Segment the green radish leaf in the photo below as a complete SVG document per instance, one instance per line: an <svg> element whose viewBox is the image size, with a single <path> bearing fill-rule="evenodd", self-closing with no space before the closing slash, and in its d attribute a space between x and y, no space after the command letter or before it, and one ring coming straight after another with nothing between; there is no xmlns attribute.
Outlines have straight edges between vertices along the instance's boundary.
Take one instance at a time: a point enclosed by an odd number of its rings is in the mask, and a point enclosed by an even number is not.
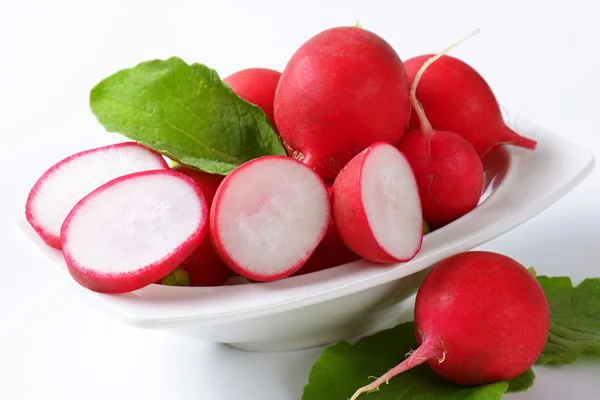
<svg viewBox="0 0 600 400"><path fill-rule="evenodd" d="M508 381L509 385L506 393L522 392L527 390L532 387L536 376L534 372L531 368L516 378L512 379L513 380Z"/></svg>
<svg viewBox="0 0 600 400"><path fill-rule="evenodd" d="M227 85L221 80L216 71L197 63L189 65L175 56L165 60L154 60L141 63L134 67L121 70L101 81L90 92L90 106L97 119L107 131L119 133L180 163L211 173L226 175L245 162L258 157L268 155L287 155L278 135L265 114L260 108L242 99Z"/></svg>
<svg viewBox="0 0 600 400"><path fill-rule="evenodd" d="M567 364L572 363L579 357L583 355L600 355L600 278L585 279L582 283L574 287L569 277L556 277L538 276L537 278L545 292L550 306L551 322L550 332L545 349L537 362L541 364Z"/></svg>
<svg viewBox="0 0 600 400"><path fill-rule="evenodd" d="M408 322L364 338L353 345L345 341L340 342L325 349L311 371L308 383L305 387L302 400L347 400L359 388L369 383L403 360L408 352L418 346L414 336L414 323ZM394 377L386 384L382 385L379 391L361 395L358 400L432 400L436 399L453 400L499 400L507 390L518 391L525 390L532 385L535 375L528 371L522 376L510 382L501 382L489 385L474 387L459 386L439 377L426 365L421 365Z"/></svg>

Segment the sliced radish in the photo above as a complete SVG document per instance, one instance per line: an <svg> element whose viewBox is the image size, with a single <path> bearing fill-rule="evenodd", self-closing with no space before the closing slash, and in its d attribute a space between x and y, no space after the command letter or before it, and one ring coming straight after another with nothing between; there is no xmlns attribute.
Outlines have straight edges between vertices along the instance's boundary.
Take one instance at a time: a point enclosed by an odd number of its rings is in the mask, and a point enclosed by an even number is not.
<svg viewBox="0 0 600 400"><path fill-rule="evenodd" d="M376 262L386 263L406 261L412 259L420 249L423 236L423 219L417 183L410 166L400 151L392 145L380 142L374 144L361 152L347 164L334 181L332 199L334 220L340 236L345 244L354 252L364 258Z"/></svg>
<svg viewBox="0 0 600 400"><path fill-rule="evenodd" d="M165 170L156 170L136 173L117 178L100 187L82 199L67 216L61 232L62 248L69 271L77 282L94 291L109 293L125 293L144 287L166 276L191 254L204 238L208 228L208 209L206 201L200 189L191 178L177 172Z"/></svg>
<svg viewBox="0 0 600 400"><path fill-rule="evenodd" d="M123 175L148 170L167 169L168 166L161 155L136 143L130 142L101 147L77 153L55 164L41 176L30 191L26 205L26 218L30 224L48 245L60 249L60 233L61 227L67 215L78 201L95 189L109 181Z"/></svg>
<svg viewBox="0 0 600 400"><path fill-rule="evenodd" d="M250 161L239 167L226 177L217 191L211 208L210 219L211 238L219 255L232 270L243 277L257 281L265 281L274 280L288 276L298 270L311 255L326 233L330 216L330 206L327 190L323 181L314 171L304 164L289 157L279 156L263 156Z"/></svg>

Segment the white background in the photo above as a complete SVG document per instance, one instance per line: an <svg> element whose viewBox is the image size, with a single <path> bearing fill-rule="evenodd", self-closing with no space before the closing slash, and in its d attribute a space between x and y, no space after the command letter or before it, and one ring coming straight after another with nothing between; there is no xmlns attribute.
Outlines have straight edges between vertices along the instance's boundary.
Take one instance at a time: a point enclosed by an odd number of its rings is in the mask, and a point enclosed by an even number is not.
<svg viewBox="0 0 600 400"><path fill-rule="evenodd" d="M73 152L123 139L104 131L87 107L90 87L106 76L144 60L176 55L189 62L202 62L218 70L222 77L241 68L263 66L281 70L295 49L312 35L332 26L354 24L357 20L389 41L403 58L438 51L478 26L483 31L452 53L476 67L488 81L503 104L513 111L518 111L600 156L599 100L600 40L599 8L591 1L445 1L307 0L290 2L282 0L136 1L0 0L0 144L4 160L0 165L0 399L140 399L299 400L310 369L321 349L275 354L248 353L122 325L71 293L68 286L15 234L11 224L24 217L24 203L28 190L47 167ZM483 247L507 254L542 273L571 276L576 283L586 276L600 276L600 174L596 171L583 184L544 213ZM600 399L600 364L585 360L560 368L535 368L538 376L533 390L508 397L515 399Z"/></svg>

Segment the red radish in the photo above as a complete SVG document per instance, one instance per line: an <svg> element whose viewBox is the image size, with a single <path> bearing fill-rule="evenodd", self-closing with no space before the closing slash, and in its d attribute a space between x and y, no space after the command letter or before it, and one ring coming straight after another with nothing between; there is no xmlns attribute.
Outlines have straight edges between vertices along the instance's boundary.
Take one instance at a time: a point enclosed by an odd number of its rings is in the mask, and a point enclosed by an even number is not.
<svg viewBox="0 0 600 400"><path fill-rule="evenodd" d="M193 180L182 174L167 170L155 170L136 173L117 178L101 186L82 199L67 216L61 231L62 248L69 271L77 282L94 291L109 293L124 293L142 288L166 276L186 259L205 237L208 227L208 208L204 196Z"/></svg>
<svg viewBox="0 0 600 400"><path fill-rule="evenodd" d="M398 145L407 125L410 111L408 81L402 61L392 47L381 37L365 29L354 27L336 27L319 33L301 46L292 57L284 69L275 94L274 107L275 121L281 137L290 155L311 167L325 180L333 180L348 161L366 147L379 141Z"/></svg>
<svg viewBox="0 0 600 400"><path fill-rule="evenodd" d="M410 95L413 108L420 122L420 128L409 132L402 139L399 148L408 160L417 180L424 218L432 228L436 229L453 221L475 208L479 202L484 186L484 168L480 157L473 147L462 137L456 133L445 130L434 130L427 117L416 95L421 78L432 65L446 52L461 42L454 45L428 60L417 73L413 82Z"/></svg>
<svg viewBox="0 0 600 400"><path fill-rule="evenodd" d="M180 265L188 272L191 285L196 286L219 286L224 284L228 279L234 275L217 254L211 242L209 235L206 235L202 242L187 259ZM215 174L211 174L198 170L186 167L182 165L178 165L172 169L193 179L200 188L206 200L208 208L210 209L214 197L219 186L223 180L224 176Z"/></svg>
<svg viewBox="0 0 600 400"><path fill-rule="evenodd" d="M517 146L533 150L537 145L536 141L519 135L507 126L503 119L497 99L488 84L479 73L466 63L456 58L445 55L427 69L421 80L416 94L430 121L435 129L451 131L460 134L471 144L482 158L486 156L497 147L505 144ZM419 70L433 55L423 55L406 60L404 63L411 85ZM410 119L409 130L418 129L420 123L417 114L413 113Z"/></svg>
<svg viewBox="0 0 600 400"><path fill-rule="evenodd" d="M223 79L232 89L235 93L243 99L261 108L266 114L273 125L274 123L273 107L275 91L281 75L281 73L272 69L260 68L249 68L237 72Z"/></svg>
<svg viewBox="0 0 600 400"><path fill-rule="evenodd" d="M123 143L96 148L77 153L66 158L56 164L46 171L37 181L30 192L26 204L26 217L29 223L48 245L60 249L60 233L61 227L67 215L79 200L96 188L117 177L140 171L162 169L169 168L161 155L134 142Z"/></svg>
<svg viewBox="0 0 600 400"><path fill-rule="evenodd" d="M290 157L280 156L263 156L252 160L240 166L227 176L219 187L210 211L210 226L211 238L219 255L232 270L243 277L257 281L269 281L286 277L297 271L307 260L326 234L330 215L330 206L325 185L318 175L308 167Z"/></svg>
<svg viewBox="0 0 600 400"><path fill-rule="evenodd" d="M420 249L423 237L423 220L417 184L409 163L397 148L389 144L378 142L367 148L352 159L339 174L334 182L332 199L334 220L341 238L347 247L363 258L376 262L387 263L411 260Z"/></svg>
<svg viewBox="0 0 600 400"><path fill-rule="evenodd" d="M326 235L307 261L294 275L301 275L345 264L361 258L351 251L343 242L340 237L332 217L331 217ZM332 183L326 183L330 201L332 192Z"/></svg>
<svg viewBox="0 0 600 400"><path fill-rule="evenodd" d="M415 333L419 347L404 361L370 384L358 390L351 399L355 400L361 393L373 391L396 375L425 362L441 377L461 385L483 385L515 378L532 366L541 353L546 343L550 324L549 307L542 287L531 273L523 266L509 257L494 252L474 251L459 254L446 259L435 266L422 283L417 293L415 308Z"/></svg>

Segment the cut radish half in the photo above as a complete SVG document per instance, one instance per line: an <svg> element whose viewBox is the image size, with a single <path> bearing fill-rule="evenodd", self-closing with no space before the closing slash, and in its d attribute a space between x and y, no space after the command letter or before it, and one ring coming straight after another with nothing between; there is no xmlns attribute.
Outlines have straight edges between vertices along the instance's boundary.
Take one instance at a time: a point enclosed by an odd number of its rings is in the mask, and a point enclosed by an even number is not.
<svg viewBox="0 0 600 400"><path fill-rule="evenodd" d="M177 172L165 170L156 170L136 173L117 178L100 187L82 199L67 216L61 232L62 249L69 271L77 282L94 291L109 293L125 293L144 287L166 276L191 254L205 236L208 228L208 209L206 201L201 191L191 178Z"/></svg>
<svg viewBox="0 0 600 400"><path fill-rule="evenodd" d="M343 241L353 252L370 261L385 263L408 261L416 255L421 247L423 235L423 219L417 183L409 163L398 149L386 143L375 143L357 155L347 164L334 181L332 201L334 222Z"/></svg>
<svg viewBox="0 0 600 400"><path fill-rule="evenodd" d="M323 181L314 171L304 164L290 157L278 156L264 156L252 160L242 165L225 178L217 191L211 208L210 219L211 238L217 252L223 260L233 271L246 278L257 281L267 281L279 279L290 275L299 269L314 251L325 235L331 214L327 190Z"/></svg>
<svg viewBox="0 0 600 400"><path fill-rule="evenodd" d="M60 233L61 227L67 215L78 201L95 189L109 181L118 177L132 173L148 170L168 169L168 166L160 154L133 142L126 142L118 144L101 147L77 153L59 162L46 171L38 180L30 191L26 204L26 218L30 224L48 245L60 249Z"/></svg>

